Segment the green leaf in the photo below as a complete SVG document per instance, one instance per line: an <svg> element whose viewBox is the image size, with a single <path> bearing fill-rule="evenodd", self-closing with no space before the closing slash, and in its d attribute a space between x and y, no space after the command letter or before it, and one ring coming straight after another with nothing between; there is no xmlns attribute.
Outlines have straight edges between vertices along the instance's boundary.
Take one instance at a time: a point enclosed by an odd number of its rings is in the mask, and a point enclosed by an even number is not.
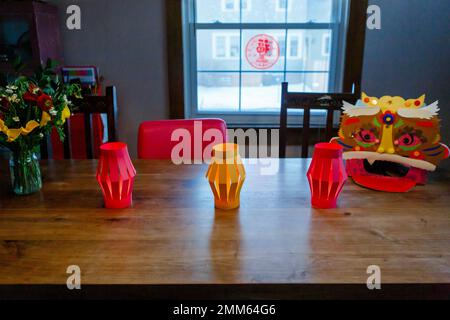
<svg viewBox="0 0 450 320"><path fill-rule="evenodd" d="M50 69L52 70L56 68L60 63L59 61L52 59L49 58L47 61L46 65L46 69Z"/></svg>
<svg viewBox="0 0 450 320"><path fill-rule="evenodd" d="M45 71L44 69L43 75L45 76L52 77L56 76L56 73L54 71L46 69Z"/></svg>
<svg viewBox="0 0 450 320"><path fill-rule="evenodd" d="M60 138L61 143L62 142L64 142L65 138L64 130L63 126L58 126L56 127L57 131L58 134Z"/></svg>

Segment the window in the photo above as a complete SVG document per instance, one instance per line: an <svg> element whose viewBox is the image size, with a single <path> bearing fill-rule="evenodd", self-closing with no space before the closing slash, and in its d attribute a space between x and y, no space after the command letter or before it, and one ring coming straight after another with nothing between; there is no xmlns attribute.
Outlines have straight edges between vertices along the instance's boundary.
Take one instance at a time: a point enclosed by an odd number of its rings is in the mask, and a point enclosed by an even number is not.
<svg viewBox="0 0 450 320"><path fill-rule="evenodd" d="M290 8L289 4L293 2L292 1L284 0L274 0L276 3L276 8L275 6L276 11L283 11L290 10Z"/></svg>
<svg viewBox="0 0 450 320"><path fill-rule="evenodd" d="M186 13L185 44L185 72L187 117L195 117L221 115L228 123L244 123L267 124L278 123L281 97L281 82L288 81L290 91L317 92L339 91L342 82L338 64L342 64L346 31L347 11L347 0L185 0Z"/></svg>
<svg viewBox="0 0 450 320"><path fill-rule="evenodd" d="M219 35L215 35L213 41L213 56L215 59L226 58L226 37L224 36Z"/></svg>
<svg viewBox="0 0 450 320"><path fill-rule="evenodd" d="M330 49L331 45L330 42L331 38L329 34L324 34L322 38L322 55L325 56L329 56L330 54Z"/></svg>
<svg viewBox="0 0 450 320"><path fill-rule="evenodd" d="M304 48L302 40L303 38L303 31L296 31L292 30L288 35L287 39L288 43L288 48L285 47L286 41L284 33L274 33L275 39L277 40L280 51L281 58L284 59L285 52L289 60L293 60L301 58L302 51Z"/></svg>
<svg viewBox="0 0 450 320"><path fill-rule="evenodd" d="M241 10L243 11L247 11L251 9L251 0L241 0Z"/></svg>
<svg viewBox="0 0 450 320"><path fill-rule="evenodd" d="M239 52L240 46L240 38L238 34L236 35L231 35L229 38L229 54L230 58L239 59L240 50Z"/></svg>
<svg viewBox="0 0 450 320"><path fill-rule="evenodd" d="M221 6L222 11L238 11L241 9L245 11L249 10L251 5L251 0L220 0L222 1ZM240 9L240 4L241 6L241 8Z"/></svg>
<svg viewBox="0 0 450 320"><path fill-rule="evenodd" d="M239 33L213 33L212 50L212 59L239 59L239 54L240 40Z"/></svg>
<svg viewBox="0 0 450 320"><path fill-rule="evenodd" d="M238 11L239 9L239 5L237 0L222 0L222 10L225 11Z"/></svg>
<svg viewBox="0 0 450 320"><path fill-rule="evenodd" d="M299 56L299 44L298 37L291 37L289 44L290 44L290 48L288 51L288 56L292 58L298 58Z"/></svg>

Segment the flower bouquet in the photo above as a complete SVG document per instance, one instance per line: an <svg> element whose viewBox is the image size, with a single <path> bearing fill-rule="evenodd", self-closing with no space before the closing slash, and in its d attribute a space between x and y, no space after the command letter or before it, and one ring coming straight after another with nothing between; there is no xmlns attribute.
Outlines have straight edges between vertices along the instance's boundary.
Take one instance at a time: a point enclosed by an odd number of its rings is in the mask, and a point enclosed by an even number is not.
<svg viewBox="0 0 450 320"><path fill-rule="evenodd" d="M40 66L33 76L18 75L12 80L7 80L4 86L0 85L0 146L4 146L11 151L10 165L11 179L14 192L21 195L29 194L39 191L42 186L41 176L38 156L42 141L55 127L62 141L64 140L64 124L71 115L72 104L70 98L81 98L79 85L73 84L62 84L54 70L56 66L54 61L49 60L45 66Z"/></svg>

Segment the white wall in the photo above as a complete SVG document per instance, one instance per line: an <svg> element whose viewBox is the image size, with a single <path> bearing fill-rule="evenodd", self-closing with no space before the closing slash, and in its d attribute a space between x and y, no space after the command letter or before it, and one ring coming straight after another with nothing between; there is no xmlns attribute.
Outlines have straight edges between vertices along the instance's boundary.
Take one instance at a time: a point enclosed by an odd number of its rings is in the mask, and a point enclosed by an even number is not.
<svg viewBox="0 0 450 320"><path fill-rule="evenodd" d="M426 102L430 103L439 100L443 142L450 146L450 90L449 86L450 76L450 27L449 23L450 11L450 0L370 0L370 4L375 4L381 7L382 21L381 30L367 30L366 39L362 88L367 94L375 96L390 95L398 95L410 98L418 97L423 94L427 95ZM450 168L450 159L443 162L445 166Z"/></svg>
<svg viewBox="0 0 450 320"><path fill-rule="evenodd" d="M105 86L114 84L117 88L119 109L118 122L119 139L128 143L132 156L136 156L137 131L140 122L144 120L162 119L168 117L167 65L166 56L165 13L164 0L52 0L47 2L55 4L59 7L63 46L66 65L95 65L99 67L101 75L105 77ZM82 14L82 31L71 31L66 28L66 7L72 4L76 4L80 6Z"/></svg>

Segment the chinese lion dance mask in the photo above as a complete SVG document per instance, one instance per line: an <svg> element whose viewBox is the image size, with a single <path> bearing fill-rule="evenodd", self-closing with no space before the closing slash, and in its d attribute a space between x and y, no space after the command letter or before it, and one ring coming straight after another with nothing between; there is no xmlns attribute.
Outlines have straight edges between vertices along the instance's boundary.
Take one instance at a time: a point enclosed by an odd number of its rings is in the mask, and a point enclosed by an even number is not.
<svg viewBox="0 0 450 320"><path fill-rule="evenodd" d="M344 150L343 156L346 161L346 169L348 174L358 184L376 190L394 192L407 192L417 184L425 184L428 171L434 171L441 160L449 157L449 148L440 142L441 138L439 128L438 101L426 106L424 95L416 99L404 99L400 97L384 96L380 98L370 97L363 93L361 99L354 105L344 102L340 128L338 136L332 140L343 146Z"/></svg>

